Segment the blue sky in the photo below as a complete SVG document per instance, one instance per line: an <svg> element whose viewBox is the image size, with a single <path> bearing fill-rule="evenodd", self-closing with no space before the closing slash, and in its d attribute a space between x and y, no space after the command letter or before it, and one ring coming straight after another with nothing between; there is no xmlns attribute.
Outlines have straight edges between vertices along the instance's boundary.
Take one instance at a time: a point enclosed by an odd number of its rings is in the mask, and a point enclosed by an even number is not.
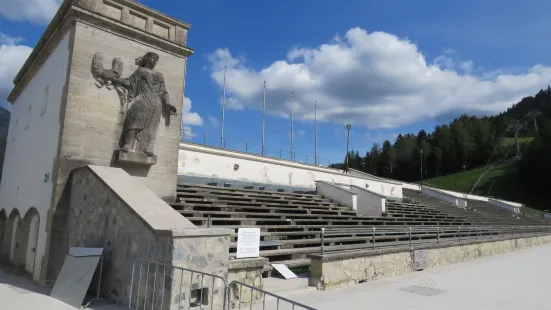
<svg viewBox="0 0 551 310"><path fill-rule="evenodd" d="M346 147L345 123L353 124L350 147L365 153L373 143L395 138L398 133L417 132L420 128L431 131L436 124L448 121L463 112L480 115L499 113L516 101L550 84L551 24L548 14L551 10L551 2L543 0L514 1L510 0L416 1L399 0L389 1L348 0L340 3L325 0L277 1L261 1L197 0L193 1L141 0L144 4L192 24L187 44L197 52L189 59L185 93L184 122L188 138L195 142L219 145L220 140L221 94L224 66L227 71L227 85L225 133L227 147L244 150L259 152L261 143L262 85L266 79L268 112L266 130L266 147L269 155L288 157L290 145L290 108L295 106L294 146L297 160L312 161L314 150L313 101L318 100L318 155L323 163L342 161ZM5 97L11 88L11 79L43 32L47 23L59 4L59 0L17 0L0 0L0 96ZM291 102L291 92L295 92L295 100Z"/></svg>

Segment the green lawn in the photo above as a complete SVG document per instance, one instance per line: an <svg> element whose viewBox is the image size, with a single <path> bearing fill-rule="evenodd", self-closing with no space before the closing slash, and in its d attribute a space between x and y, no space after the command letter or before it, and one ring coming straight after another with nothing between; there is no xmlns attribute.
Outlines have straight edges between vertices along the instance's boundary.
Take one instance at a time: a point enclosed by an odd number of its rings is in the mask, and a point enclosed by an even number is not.
<svg viewBox="0 0 551 310"><path fill-rule="evenodd" d="M451 190L461 192L469 192L479 177L487 169L480 168L448 176L444 176L426 180L424 183L438 188ZM496 165L489 172L485 174L477 186L472 194L490 195L495 194L500 192L499 187L503 185L502 179L512 175L516 175L516 167L515 163L506 163L502 164ZM491 186L493 182L495 186Z"/></svg>
<svg viewBox="0 0 551 310"><path fill-rule="evenodd" d="M504 137L502 143L504 148L506 149L514 145L515 141L515 139L514 138L506 137L505 139ZM518 139L520 145L527 144L531 143L534 139L534 137L523 137Z"/></svg>
<svg viewBox="0 0 551 310"><path fill-rule="evenodd" d="M487 173L482 178L472 193L476 195L489 196L510 201L519 202L538 210L549 209L549 206L545 200L526 193L521 187L517 186L518 182L517 173L517 162L509 162L496 165ZM479 177L486 169L480 168L460 173L426 180L424 183L442 189L451 190L459 192L468 193L471 189Z"/></svg>

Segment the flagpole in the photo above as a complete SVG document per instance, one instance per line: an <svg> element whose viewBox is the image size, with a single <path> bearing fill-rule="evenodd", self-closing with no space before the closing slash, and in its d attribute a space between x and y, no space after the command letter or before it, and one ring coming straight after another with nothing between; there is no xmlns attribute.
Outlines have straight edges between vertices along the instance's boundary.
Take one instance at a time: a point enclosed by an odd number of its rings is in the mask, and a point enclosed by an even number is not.
<svg viewBox="0 0 551 310"><path fill-rule="evenodd" d="M315 156L314 165L318 165L317 148L317 99L314 106L315 110L314 113L315 111Z"/></svg>
<svg viewBox="0 0 551 310"><path fill-rule="evenodd" d="M262 154L264 157L265 153L265 119L266 101L266 81L264 81L263 101L263 111L262 130Z"/></svg>
<svg viewBox="0 0 551 310"><path fill-rule="evenodd" d="M293 134L294 134L293 130L294 110L294 92L292 92L292 96L291 111L291 135L290 152L290 156L291 162L293 159Z"/></svg>
<svg viewBox="0 0 551 310"><path fill-rule="evenodd" d="M224 68L223 93L222 108L222 117L221 136L221 147L224 148L225 148L225 139L224 135L225 119L225 110L226 90L226 65Z"/></svg>

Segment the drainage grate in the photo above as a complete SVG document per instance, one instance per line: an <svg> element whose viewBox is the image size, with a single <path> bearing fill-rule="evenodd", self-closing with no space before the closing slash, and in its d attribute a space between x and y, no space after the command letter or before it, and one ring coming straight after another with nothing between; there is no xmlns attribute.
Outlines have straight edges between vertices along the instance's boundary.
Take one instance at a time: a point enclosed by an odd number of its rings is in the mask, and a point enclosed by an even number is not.
<svg viewBox="0 0 551 310"><path fill-rule="evenodd" d="M414 285L403 288L399 289L399 290L416 294L426 296L435 296L445 292L446 291L431 288L429 287L425 287Z"/></svg>

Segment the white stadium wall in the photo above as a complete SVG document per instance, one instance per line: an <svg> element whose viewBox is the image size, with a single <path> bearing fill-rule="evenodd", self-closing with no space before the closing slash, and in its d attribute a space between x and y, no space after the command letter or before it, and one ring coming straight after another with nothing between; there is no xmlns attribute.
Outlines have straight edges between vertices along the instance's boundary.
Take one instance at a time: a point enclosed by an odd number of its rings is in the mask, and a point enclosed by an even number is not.
<svg viewBox="0 0 551 310"><path fill-rule="evenodd" d="M367 189L360 187L352 185L350 187L350 191L357 195L358 199L357 210L358 214L366 216L378 217L386 212L386 198L383 196Z"/></svg>
<svg viewBox="0 0 551 310"><path fill-rule="evenodd" d="M34 280L40 275L41 260L45 250L46 234L46 217L51 204L51 198L53 186L51 179L53 170L54 160L57 154L60 126L60 109L66 81L69 52L69 42L70 32L68 32L53 51L13 104L3 168L3 176L0 188L0 210L5 209L8 216L16 208L23 219L31 207L38 212L38 219L32 219L33 224L38 220L38 240L36 246L36 258L34 264ZM30 261L27 265L32 265Z"/></svg>
<svg viewBox="0 0 551 310"><path fill-rule="evenodd" d="M416 184L408 183L396 180L387 179L379 177L360 171L351 168L350 171L350 175L355 176L362 177L368 179L379 181L392 183L401 184L402 188L410 189L419 191L421 189L419 184Z"/></svg>
<svg viewBox="0 0 551 310"><path fill-rule="evenodd" d="M178 175L182 175L251 182L274 185L300 187L315 190L317 180L346 186L355 185L369 190L387 197L402 198L402 187L400 183L374 180L351 175L341 170L310 165L274 158L190 143L180 143Z"/></svg>
<svg viewBox="0 0 551 310"><path fill-rule="evenodd" d="M467 206L467 202L466 200L442 191L430 188L423 187L425 188L422 189L422 193L426 195L440 200L446 202L450 203L458 207L462 208L466 208Z"/></svg>
<svg viewBox="0 0 551 310"><path fill-rule="evenodd" d="M316 190L317 194L325 197L344 206L348 207L352 210L357 211L358 201L358 196L349 190L335 184L330 183L322 181L316 181Z"/></svg>

